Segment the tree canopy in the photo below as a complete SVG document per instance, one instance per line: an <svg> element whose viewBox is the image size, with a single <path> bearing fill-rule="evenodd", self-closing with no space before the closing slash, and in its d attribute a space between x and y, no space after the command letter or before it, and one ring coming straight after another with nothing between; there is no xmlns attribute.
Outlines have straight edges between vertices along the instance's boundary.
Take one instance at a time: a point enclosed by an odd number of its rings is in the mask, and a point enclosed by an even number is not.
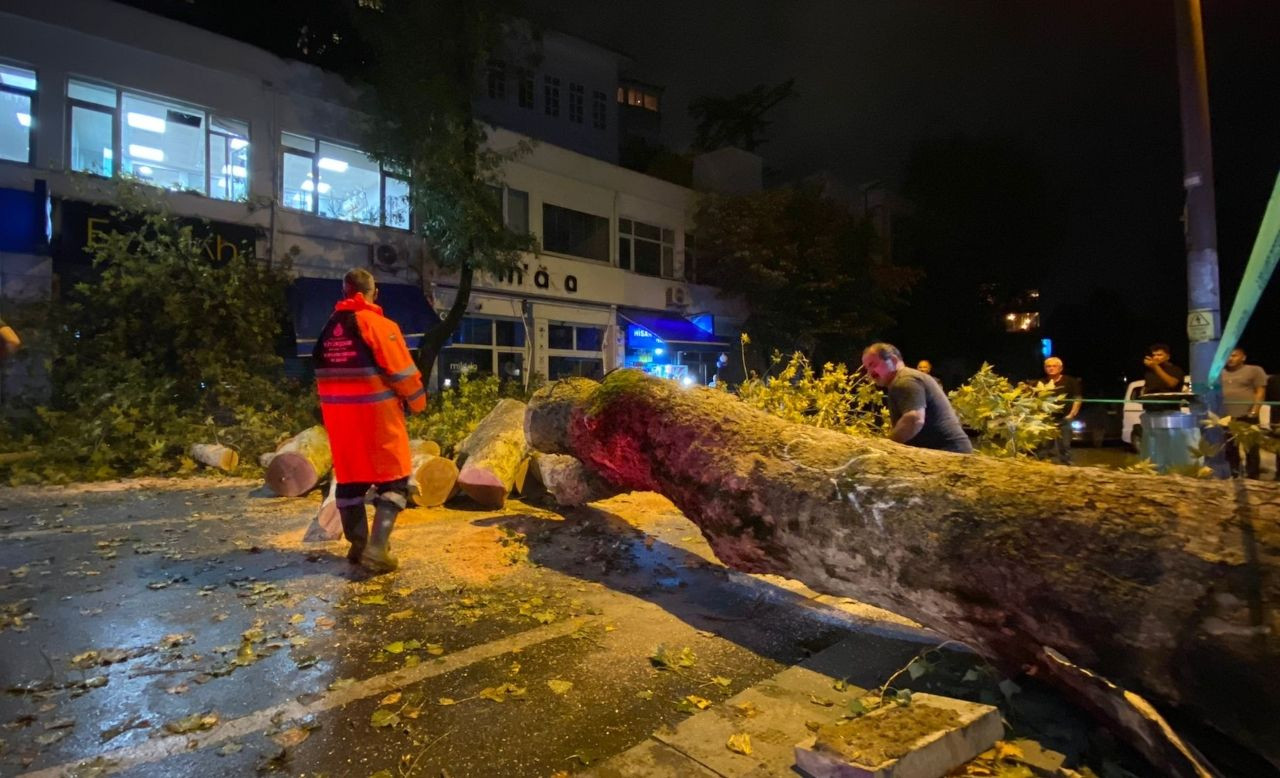
<svg viewBox="0 0 1280 778"><path fill-rule="evenodd" d="M751 311L745 326L753 341L767 350L806 351L820 364L825 358L846 359L851 345L890 325L893 312L918 275L915 270L894 264L879 250L880 238L870 223L855 216L846 206L824 195L817 186L803 185L734 196L707 195L700 203L696 217L700 279L720 287L725 293L742 295Z"/></svg>
<svg viewBox="0 0 1280 778"><path fill-rule="evenodd" d="M771 86L760 84L745 92L726 97L705 96L693 100L689 106L689 113L696 123L694 146L697 151L712 151L729 145L753 152L767 141L764 133L773 122L764 118L767 113L781 102L794 95L794 77Z"/></svg>

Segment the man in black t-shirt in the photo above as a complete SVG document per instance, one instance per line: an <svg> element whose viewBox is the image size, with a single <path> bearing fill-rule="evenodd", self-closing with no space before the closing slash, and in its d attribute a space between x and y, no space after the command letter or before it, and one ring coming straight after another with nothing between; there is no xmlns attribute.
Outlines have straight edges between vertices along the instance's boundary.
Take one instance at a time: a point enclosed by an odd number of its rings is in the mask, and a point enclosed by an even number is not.
<svg viewBox="0 0 1280 778"><path fill-rule="evenodd" d="M877 385L886 390L886 399L894 427L889 436L892 441L912 446L967 454L973 452L972 446L940 385L928 375L905 365L900 351L893 345L886 343L875 343L863 351L862 366Z"/></svg>
<svg viewBox="0 0 1280 778"><path fill-rule="evenodd" d="M1181 368L1170 361L1170 350L1168 345L1163 343L1155 343L1150 346L1148 355L1144 359L1145 369L1143 395L1157 393L1181 392L1186 372Z"/></svg>

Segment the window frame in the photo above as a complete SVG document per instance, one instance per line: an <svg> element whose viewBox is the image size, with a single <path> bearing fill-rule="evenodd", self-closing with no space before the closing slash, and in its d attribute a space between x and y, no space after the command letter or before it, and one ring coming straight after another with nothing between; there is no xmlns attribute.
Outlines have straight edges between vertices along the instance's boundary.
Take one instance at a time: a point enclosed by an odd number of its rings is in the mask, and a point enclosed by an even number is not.
<svg viewBox="0 0 1280 778"><path fill-rule="evenodd" d="M280 151L277 155L278 169L280 173L280 187L277 195L282 208L297 213L303 213L327 220L373 228L412 232L414 228L414 216L410 194L409 213L409 227L402 227L388 223L387 218L388 213L386 195L388 178L403 182L411 187L411 177L389 171L384 164L378 163L379 182L378 187L378 221L372 224L355 219L345 219L319 213L320 192L318 185L321 180L319 163L322 156L318 146L322 143L369 157L363 150L356 146L322 137L282 129L277 139ZM285 184L284 169L286 154L310 159L310 180L317 182L312 195L309 209L299 208L285 203ZM300 139L309 140L312 145L311 151L305 151L297 147L285 144L283 135L290 135Z"/></svg>
<svg viewBox="0 0 1280 778"><path fill-rule="evenodd" d="M581 362L597 361L603 373L605 363L604 356L608 342L609 334L609 326L605 324L593 324L567 321L558 319L554 320L549 319L546 323L548 330L548 346L545 351L547 357L548 377L550 378L551 371L550 366L553 358L566 358ZM572 348L554 348L550 346L550 329L554 326L562 326L570 328L572 332ZM594 329L600 331L600 348L595 350L584 350L579 347L579 331L583 329Z"/></svg>
<svg viewBox="0 0 1280 778"><path fill-rule="evenodd" d="M568 118L571 123L583 125L585 117L585 88L583 84L570 81L568 87Z"/></svg>
<svg viewBox="0 0 1280 778"><path fill-rule="evenodd" d="M38 137L36 133L38 118L40 83L39 72L35 69L20 65L0 62L7 67L31 73L36 86L29 90L16 86L11 86L0 81L0 92L12 94L25 97L29 100L27 134L28 157L25 161L13 159L0 159L0 163L30 166L34 165L37 157L37 148Z"/></svg>
<svg viewBox="0 0 1280 778"><path fill-rule="evenodd" d="M609 244L612 228L609 217L568 207L543 200L542 205L540 238L543 251L576 259L607 264L613 264L612 248ZM576 253L549 246L547 225L548 219L548 208L589 217L593 219L602 221L606 237L604 241L605 256L599 257Z"/></svg>
<svg viewBox="0 0 1280 778"><path fill-rule="evenodd" d="M519 108L527 110L536 110L536 88L534 74L531 69L522 67L517 70L517 104Z"/></svg>
<svg viewBox="0 0 1280 778"><path fill-rule="evenodd" d="M489 58L487 65L487 93L490 100L506 101L506 88L507 74L505 61L499 58Z"/></svg>
<svg viewBox="0 0 1280 778"><path fill-rule="evenodd" d="M608 98L606 93L598 90L593 90L592 101L592 128L598 130L606 130L607 126Z"/></svg>
<svg viewBox="0 0 1280 778"><path fill-rule="evenodd" d="M621 215L618 219L619 268L641 275L670 280L681 280L677 275L675 265L675 229L653 224ZM659 261L659 273L655 275L636 270L636 240L658 245ZM635 225L658 230L658 240L636 234ZM627 246L628 262L626 266L622 265L623 243ZM670 261L669 270L663 266Z"/></svg>
<svg viewBox="0 0 1280 778"><path fill-rule="evenodd" d="M544 115L554 118L560 118L560 98L561 80L559 77L548 74L544 74Z"/></svg>
<svg viewBox="0 0 1280 778"><path fill-rule="evenodd" d="M490 355L488 375L497 376L501 381L499 358L501 354L515 354L521 357L521 370L527 372L530 368L528 362L530 354L529 347L531 336L524 320L515 317L467 316L463 319L486 321L489 325L489 338L487 343L457 343L452 340L461 329L461 323L448 342L441 348L438 368L442 379L448 377L446 358L450 349L464 349L470 351L488 351ZM523 337L523 344L518 346L498 345L497 322L513 322Z"/></svg>
<svg viewBox="0 0 1280 778"><path fill-rule="evenodd" d="M203 147L204 187L202 191L187 189L173 189L135 178L144 184L166 192L194 194L222 202L246 202L252 195L252 172L253 144L251 139L252 125L250 121L228 117L200 104L188 103L177 98L122 87L92 79L70 74L65 81L65 103L66 140L64 150L68 169L74 173L103 178L122 177L125 152L123 141L124 103L126 96L200 113ZM243 126L246 147L244 198L215 196L213 184L212 145L214 134L224 139L233 137L224 132L213 130L214 123L235 123ZM112 128L111 149L111 171L105 174L86 169L73 168L72 150L75 127L74 115L77 108L84 111L110 116ZM71 95L71 84L111 91L114 99L112 107Z"/></svg>

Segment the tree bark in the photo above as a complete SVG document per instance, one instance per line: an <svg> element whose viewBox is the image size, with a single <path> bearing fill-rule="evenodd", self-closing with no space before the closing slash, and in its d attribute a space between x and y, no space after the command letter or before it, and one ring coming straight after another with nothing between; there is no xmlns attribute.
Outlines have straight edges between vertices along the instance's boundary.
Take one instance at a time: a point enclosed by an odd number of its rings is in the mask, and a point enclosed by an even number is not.
<svg viewBox="0 0 1280 778"><path fill-rule="evenodd" d="M536 480L554 499L560 507L578 506L614 496L620 492L574 457L563 454L546 454L537 451L531 456L530 480Z"/></svg>
<svg viewBox="0 0 1280 778"><path fill-rule="evenodd" d="M1204 481L937 452L788 423L746 406L732 396L618 370L599 384L581 378L555 383L535 393L525 421L530 443L539 451L572 454L617 487L661 491L701 529L720 560L739 570L796 577L818 591L849 596L911 617L975 648L1009 668L1030 668L1072 690L1054 656L1205 722L1280 766L1280 487L1251 481ZM1170 774L1205 774L1183 764ZM1154 762L1163 754L1136 742Z"/></svg>
<svg viewBox="0 0 1280 778"><path fill-rule="evenodd" d="M410 478L410 496L417 505L423 507L436 507L444 504L455 492L459 473L458 466L450 459L427 453L414 454L412 465L412 474Z"/></svg>
<svg viewBox="0 0 1280 778"><path fill-rule="evenodd" d="M500 509L513 488L521 463L529 455L524 430L525 403L508 398L500 400L495 407L457 447L461 467L458 478L458 487L484 508Z"/></svg>
<svg viewBox="0 0 1280 778"><path fill-rule="evenodd" d="M235 470L239 463L239 454L234 449L218 444L207 444L195 443L189 447L189 456L197 462L229 472Z"/></svg>
<svg viewBox="0 0 1280 778"><path fill-rule="evenodd" d="M301 495L314 488L317 483L332 467L332 459L328 435L323 425L316 425L298 434L280 445L267 465L266 484L276 495L292 497Z"/></svg>

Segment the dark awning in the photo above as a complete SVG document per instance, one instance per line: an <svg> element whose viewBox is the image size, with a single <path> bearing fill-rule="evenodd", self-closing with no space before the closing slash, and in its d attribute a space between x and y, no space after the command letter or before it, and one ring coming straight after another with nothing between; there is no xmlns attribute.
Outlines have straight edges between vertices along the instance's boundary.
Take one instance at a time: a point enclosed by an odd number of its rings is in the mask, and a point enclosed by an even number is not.
<svg viewBox="0 0 1280 778"><path fill-rule="evenodd" d="M289 306L296 337L298 356L310 356L320 333L341 296L343 282L339 279L319 278L298 278L289 289ZM421 289L417 285L379 283L377 304L383 307L384 314L398 324L410 349L417 349L425 332L440 322L440 318L427 302Z"/></svg>
<svg viewBox="0 0 1280 778"><path fill-rule="evenodd" d="M720 348L729 348L729 343L696 325L682 316L671 312L619 307L617 311L620 321L625 324L634 326L650 333L670 346L678 346L682 347L697 346Z"/></svg>

